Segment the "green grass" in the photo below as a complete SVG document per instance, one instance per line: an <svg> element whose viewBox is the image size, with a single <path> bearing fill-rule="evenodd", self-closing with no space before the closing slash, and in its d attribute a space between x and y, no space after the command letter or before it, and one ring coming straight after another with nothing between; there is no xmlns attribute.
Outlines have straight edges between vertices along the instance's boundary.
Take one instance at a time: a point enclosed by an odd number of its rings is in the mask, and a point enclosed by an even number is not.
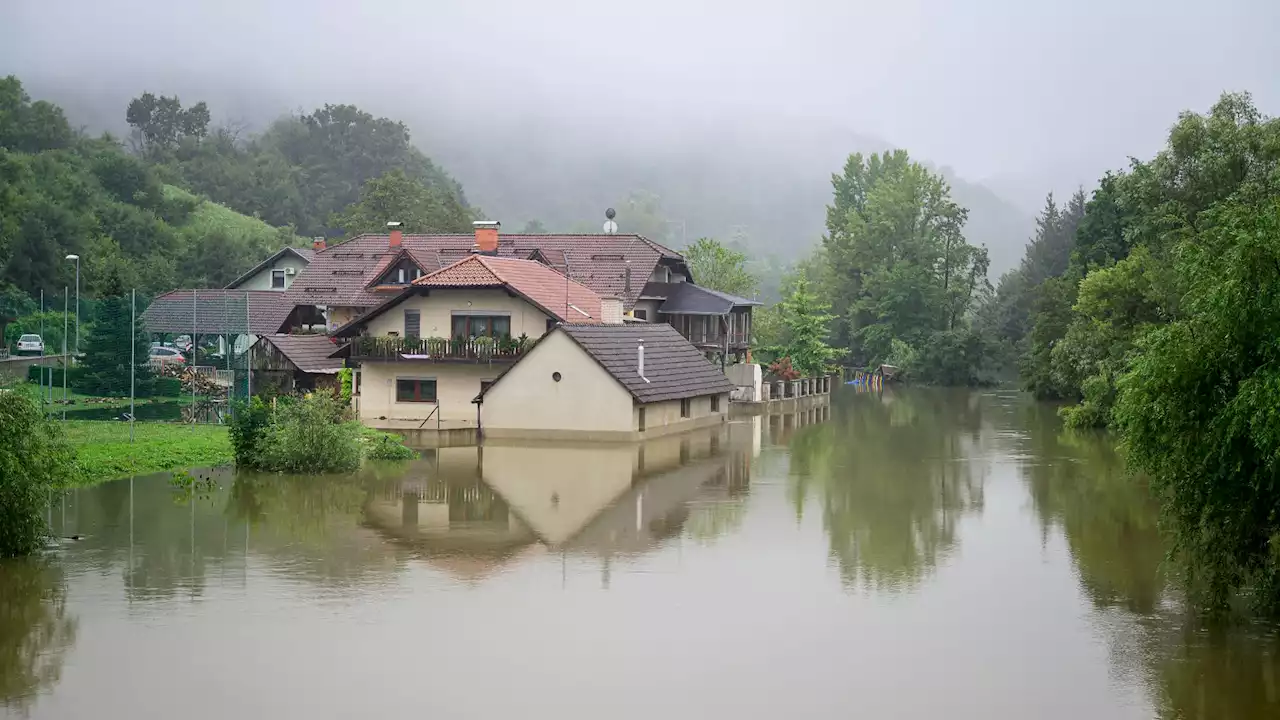
<svg viewBox="0 0 1280 720"><path fill-rule="evenodd" d="M83 421L69 420L59 424L64 428L66 436L77 452L81 473L80 482L88 485L131 475L225 464L234 461L226 426L214 425L188 425L164 423L134 423L135 442L129 443L129 423L108 421Z"/></svg>

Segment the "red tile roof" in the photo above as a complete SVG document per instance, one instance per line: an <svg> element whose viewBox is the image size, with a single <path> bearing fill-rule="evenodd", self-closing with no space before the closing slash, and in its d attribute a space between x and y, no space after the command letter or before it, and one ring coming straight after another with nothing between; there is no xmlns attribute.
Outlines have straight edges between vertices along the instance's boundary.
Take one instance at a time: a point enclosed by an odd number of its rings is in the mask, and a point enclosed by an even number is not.
<svg viewBox="0 0 1280 720"><path fill-rule="evenodd" d="M505 258L529 258L536 249L558 270L567 269L567 275L601 296L621 297L626 308L630 308L661 259L682 260L678 253L638 235L535 235L501 234L496 257ZM361 235L341 244L316 252L310 264L300 273L287 291L290 304L376 307L386 300L385 294L371 292L368 287L399 253L390 249L388 235ZM425 274L470 256L475 242L474 234L449 235L403 235L402 246L421 267ZM625 279L630 268L630 288Z"/></svg>
<svg viewBox="0 0 1280 720"><path fill-rule="evenodd" d="M564 322L599 322L601 318L601 297L590 289L537 261L475 254L413 281L415 286L438 287L508 287Z"/></svg>

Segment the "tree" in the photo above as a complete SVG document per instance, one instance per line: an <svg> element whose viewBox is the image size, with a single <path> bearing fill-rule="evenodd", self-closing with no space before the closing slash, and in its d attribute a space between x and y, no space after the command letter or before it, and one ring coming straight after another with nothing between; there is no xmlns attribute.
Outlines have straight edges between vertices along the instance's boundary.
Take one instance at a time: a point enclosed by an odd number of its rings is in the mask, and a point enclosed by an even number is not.
<svg viewBox="0 0 1280 720"><path fill-rule="evenodd" d="M741 297L749 297L755 293L758 284L756 278L746 270L747 257L744 253L728 248L712 238L701 238L685 249L684 255L689 264L695 281L702 286Z"/></svg>
<svg viewBox="0 0 1280 720"><path fill-rule="evenodd" d="M185 138L202 138L207 134L210 115L207 105L202 101L184 110L178 97L156 96L149 92L145 92L140 96L131 100L126 110L126 121L134 130L144 151L152 153L170 150Z"/></svg>
<svg viewBox="0 0 1280 720"><path fill-rule="evenodd" d="M15 76L10 75L0 80L0 147L18 152L33 153L69 147L74 139L74 134L61 109L55 105L44 101L32 102Z"/></svg>
<svg viewBox="0 0 1280 720"><path fill-rule="evenodd" d="M832 176L833 200L827 209L827 233L822 240L828 267L826 287L837 319L834 329L835 342L850 349L855 364L882 363L891 353L895 339L919 350L937 333L965 333L971 312L989 289L986 273L989 264L986 251L968 244L961 233L968 213L951 200L948 184L900 150L866 157L851 154L842 173Z"/></svg>
<svg viewBox="0 0 1280 720"><path fill-rule="evenodd" d="M536 218L528 221L520 232L523 234L547 234L548 231L542 222Z"/></svg>
<svg viewBox="0 0 1280 720"><path fill-rule="evenodd" d="M133 299L127 292L127 266L107 265L101 270L110 273L99 285L105 296L98 299L96 312L89 330L81 363L73 376L78 390L104 396L127 396L132 385L137 395L149 395L153 377L148 363L149 339L142 327L134 324ZM131 360L138 364L131 367Z"/></svg>
<svg viewBox="0 0 1280 720"><path fill-rule="evenodd" d="M30 554L42 545L48 531L44 521L44 510L52 490L69 485L75 474L75 453L62 436L59 427L45 417L35 400L23 392L12 390L0 394L0 557Z"/></svg>
<svg viewBox="0 0 1280 720"><path fill-rule="evenodd" d="M833 317L828 313L829 305L820 300L810 289L808 280L801 278L796 281L789 294L781 303L781 321L786 327L788 342L779 355L790 359L792 366L807 377L825 373L828 363L840 353L827 344L828 328Z"/></svg>
<svg viewBox="0 0 1280 720"><path fill-rule="evenodd" d="M440 192L407 175L404 171L397 169L366 183L361 191L359 202L347 207L343 213L334 215L330 220L331 225L341 228L351 235L368 232L384 232L388 221L401 221L405 231L415 233L469 232L472 215L470 210L458 202L455 196Z"/></svg>
<svg viewBox="0 0 1280 720"><path fill-rule="evenodd" d="M1222 611L1236 591L1245 591L1254 604L1270 612L1280 611L1280 557L1275 550L1280 531L1280 484L1276 483L1280 438L1280 352L1275 339L1280 336L1280 203L1250 189L1200 217L1200 230L1179 241L1175 271L1186 289L1184 316L1146 333L1128 371L1120 378L1115 418L1133 467L1150 475L1173 533L1176 548L1187 561L1188 578L1204 605Z"/></svg>

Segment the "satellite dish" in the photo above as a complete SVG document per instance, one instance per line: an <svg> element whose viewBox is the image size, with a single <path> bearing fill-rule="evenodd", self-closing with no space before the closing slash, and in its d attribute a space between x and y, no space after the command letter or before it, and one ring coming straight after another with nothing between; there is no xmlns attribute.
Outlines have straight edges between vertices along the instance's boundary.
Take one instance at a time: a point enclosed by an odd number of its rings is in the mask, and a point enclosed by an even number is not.
<svg viewBox="0 0 1280 720"><path fill-rule="evenodd" d="M608 220L612 220L616 217L616 212L612 207L606 209L605 215Z"/></svg>
<svg viewBox="0 0 1280 720"><path fill-rule="evenodd" d="M616 234L618 227L617 223L611 219L605 222L603 226L603 230L605 234Z"/></svg>

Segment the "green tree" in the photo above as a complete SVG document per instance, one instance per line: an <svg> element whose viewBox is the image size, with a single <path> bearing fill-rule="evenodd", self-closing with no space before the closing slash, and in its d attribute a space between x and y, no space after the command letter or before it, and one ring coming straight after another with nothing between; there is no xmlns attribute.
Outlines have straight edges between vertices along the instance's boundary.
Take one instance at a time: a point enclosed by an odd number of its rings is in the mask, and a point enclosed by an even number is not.
<svg viewBox="0 0 1280 720"><path fill-rule="evenodd" d="M44 416L35 400L22 391L11 390L0 394L0 557L30 554L40 547L48 532L44 519L44 510L52 490L69 484L75 477L75 453L62 436L59 427Z"/></svg>
<svg viewBox="0 0 1280 720"><path fill-rule="evenodd" d="M71 145L74 139L74 134L61 109L55 105L44 101L33 102L23 89L21 82L13 75L0 79L0 147L23 153L36 153L48 150L65 148Z"/></svg>
<svg viewBox="0 0 1280 720"><path fill-rule="evenodd" d="M547 234L548 231L544 224L539 220L535 218L528 221L521 230L521 234Z"/></svg>
<svg viewBox="0 0 1280 720"><path fill-rule="evenodd" d="M828 313L830 306L824 302L810 289L808 280L800 278L795 283L787 297L780 303L782 323L785 327L788 340L780 355L791 359L793 367L804 375L811 376L824 373L829 362L840 353L827 344L828 328L833 317Z"/></svg>
<svg viewBox="0 0 1280 720"><path fill-rule="evenodd" d="M754 294L758 286L758 280L746 269L747 259L746 254L729 248L714 239L708 238L700 238L683 251L695 281L702 286L741 297L749 297Z"/></svg>
<svg viewBox="0 0 1280 720"><path fill-rule="evenodd" d="M359 202L347 207L343 213L334 215L330 220L331 225L341 228L350 235L369 232L385 232L387 222L393 220L402 222L404 231L415 233L464 232L469 230L472 216L468 208L456 203L453 196L441 193L398 170L392 170L385 175L368 181L362 190Z"/></svg>
<svg viewBox="0 0 1280 720"><path fill-rule="evenodd" d="M156 96L148 91L129 102L126 112L126 121L133 128L139 139L143 150L149 152L160 152L172 149L177 143L185 138L201 138L207 134L210 116L207 105L203 101L184 109L178 97Z"/></svg>

